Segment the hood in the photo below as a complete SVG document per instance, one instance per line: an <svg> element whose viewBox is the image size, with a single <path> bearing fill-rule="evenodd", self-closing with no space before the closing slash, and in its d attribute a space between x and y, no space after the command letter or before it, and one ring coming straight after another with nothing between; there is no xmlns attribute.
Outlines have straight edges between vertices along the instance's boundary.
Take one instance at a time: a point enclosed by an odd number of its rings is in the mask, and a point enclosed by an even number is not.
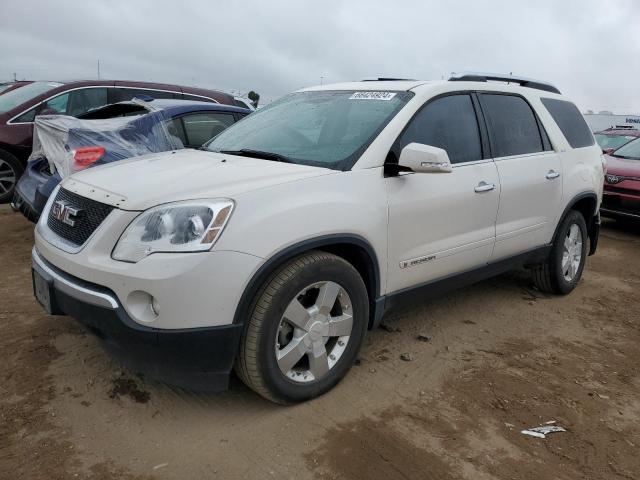
<svg viewBox="0 0 640 480"><path fill-rule="evenodd" d="M164 203L183 200L226 197L231 198L246 192L310 177L338 173L334 170L196 150L179 150L133 158L85 170L71 176L62 183L62 187L83 196L126 210L143 210Z"/></svg>
<svg viewBox="0 0 640 480"><path fill-rule="evenodd" d="M606 173L623 176L640 177L640 160L625 159L608 155L605 156L606 162Z"/></svg>

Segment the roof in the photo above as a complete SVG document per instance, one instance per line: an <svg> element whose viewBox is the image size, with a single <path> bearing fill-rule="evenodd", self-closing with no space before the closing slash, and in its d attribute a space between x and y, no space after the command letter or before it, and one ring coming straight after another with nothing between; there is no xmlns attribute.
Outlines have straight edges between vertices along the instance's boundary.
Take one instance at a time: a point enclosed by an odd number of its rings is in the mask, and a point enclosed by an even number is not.
<svg viewBox="0 0 640 480"><path fill-rule="evenodd" d="M369 80L354 82L337 83L305 88L298 91L323 91L340 90L363 91L413 91L417 93L436 88L448 87L452 89L468 90L483 90L537 94L541 94L551 97L561 96L555 87L540 81L525 79L518 77L513 77L513 81L506 77L475 75L477 76L463 75L446 80L439 80L433 81L419 80L391 79Z"/></svg>
<svg viewBox="0 0 640 480"><path fill-rule="evenodd" d="M446 83L442 81L433 82L414 80L392 80L374 81L367 80L363 81L338 83L310 87L299 90L302 91L319 91L324 90L328 91L335 90L349 90L372 91L408 91L418 86L425 84Z"/></svg>
<svg viewBox="0 0 640 480"><path fill-rule="evenodd" d="M174 99L154 99L153 101L149 102L152 106L160 108L172 114L178 114L194 110L202 110L237 113L252 113L249 109L223 104L201 101L184 100Z"/></svg>
<svg viewBox="0 0 640 480"><path fill-rule="evenodd" d="M623 128L611 127L594 133L599 134L615 136L631 136L640 137L640 130L632 127L630 128Z"/></svg>
<svg viewBox="0 0 640 480"><path fill-rule="evenodd" d="M147 111L148 113L161 112L162 117L173 117L192 112L200 112L204 111L215 112L241 113L247 114L252 112L247 109L234 106L209 102L173 99L150 99L149 101L142 99L137 100L125 101L103 106L90 111L80 116L80 118L93 120L98 119L111 118L122 115Z"/></svg>

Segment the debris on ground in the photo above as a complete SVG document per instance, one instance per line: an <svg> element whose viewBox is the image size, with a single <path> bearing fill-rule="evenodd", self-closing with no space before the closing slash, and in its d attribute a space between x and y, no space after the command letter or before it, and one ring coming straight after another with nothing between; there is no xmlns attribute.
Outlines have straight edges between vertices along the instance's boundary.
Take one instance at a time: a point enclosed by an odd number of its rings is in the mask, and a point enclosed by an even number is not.
<svg viewBox="0 0 640 480"><path fill-rule="evenodd" d="M414 356L412 354L408 353L403 353L401 354L400 355L400 359L407 362L412 361L414 360Z"/></svg>
<svg viewBox="0 0 640 480"><path fill-rule="evenodd" d="M128 396L137 403L146 403L150 400L150 395L147 391L141 390L135 380L121 376L113 380L112 385L113 385L109 393L109 398L119 398L122 396Z"/></svg>
<svg viewBox="0 0 640 480"><path fill-rule="evenodd" d="M389 333L400 333L401 329L395 326L391 325L387 323L381 323L380 326L381 329Z"/></svg>
<svg viewBox="0 0 640 480"><path fill-rule="evenodd" d="M432 337L428 335L424 334L418 334L416 337L417 340L423 342L430 342L432 339Z"/></svg>
<svg viewBox="0 0 640 480"><path fill-rule="evenodd" d="M545 425L523 430L521 432L522 434L544 439L549 433L567 432L563 427L555 425L556 421L550 421L545 423Z"/></svg>

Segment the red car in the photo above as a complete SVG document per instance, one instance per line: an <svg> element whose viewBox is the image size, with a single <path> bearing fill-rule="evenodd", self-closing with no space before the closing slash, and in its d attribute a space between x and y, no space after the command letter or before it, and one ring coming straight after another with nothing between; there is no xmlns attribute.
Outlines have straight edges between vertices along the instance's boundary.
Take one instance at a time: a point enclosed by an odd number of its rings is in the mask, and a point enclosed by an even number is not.
<svg viewBox="0 0 640 480"><path fill-rule="evenodd" d="M0 95L33 82L29 81L12 81L14 82L10 82L0 83Z"/></svg>
<svg viewBox="0 0 640 480"><path fill-rule="evenodd" d="M616 149L635 139L640 137L640 131L634 127L629 125L618 126L612 127L594 134L596 140L604 153L611 153Z"/></svg>
<svg viewBox="0 0 640 480"><path fill-rule="evenodd" d="M602 216L616 218L640 220L640 138L637 138L606 156L607 168L605 179L602 205L600 211Z"/></svg>
<svg viewBox="0 0 640 480"><path fill-rule="evenodd" d="M61 114L77 116L104 105L130 100L137 95L151 96L156 99L183 99L213 102L235 106L234 96L218 91L172 85L140 82L96 80L98 81L81 81L61 82L35 81L6 92L0 95L0 203L5 203L12 199L16 182L22 174L32 148L33 122L37 114Z"/></svg>

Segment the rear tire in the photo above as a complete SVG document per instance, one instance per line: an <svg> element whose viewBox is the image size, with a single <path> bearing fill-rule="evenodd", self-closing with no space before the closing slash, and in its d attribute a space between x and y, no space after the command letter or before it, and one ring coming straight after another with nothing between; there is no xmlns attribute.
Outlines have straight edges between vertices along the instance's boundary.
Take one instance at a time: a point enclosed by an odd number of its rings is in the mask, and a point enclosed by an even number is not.
<svg viewBox="0 0 640 480"><path fill-rule="evenodd" d="M538 289L544 292L564 295L570 293L580 281L587 255L588 239L587 229L585 220L581 213L571 210L562 222L547 260L533 267L532 271L534 283Z"/></svg>
<svg viewBox="0 0 640 480"><path fill-rule="evenodd" d="M19 178L24 172L24 168L20 161L12 154L4 150L0 150L0 203L6 203L12 200L15 188Z"/></svg>
<svg viewBox="0 0 640 480"><path fill-rule="evenodd" d="M356 359L367 328L369 316L368 294L363 281L356 269L342 258L322 251L312 251L287 262L269 278L258 292L242 337L235 367L236 373L246 385L262 396L277 403L288 404L304 401L323 394L335 386L346 374Z"/></svg>

